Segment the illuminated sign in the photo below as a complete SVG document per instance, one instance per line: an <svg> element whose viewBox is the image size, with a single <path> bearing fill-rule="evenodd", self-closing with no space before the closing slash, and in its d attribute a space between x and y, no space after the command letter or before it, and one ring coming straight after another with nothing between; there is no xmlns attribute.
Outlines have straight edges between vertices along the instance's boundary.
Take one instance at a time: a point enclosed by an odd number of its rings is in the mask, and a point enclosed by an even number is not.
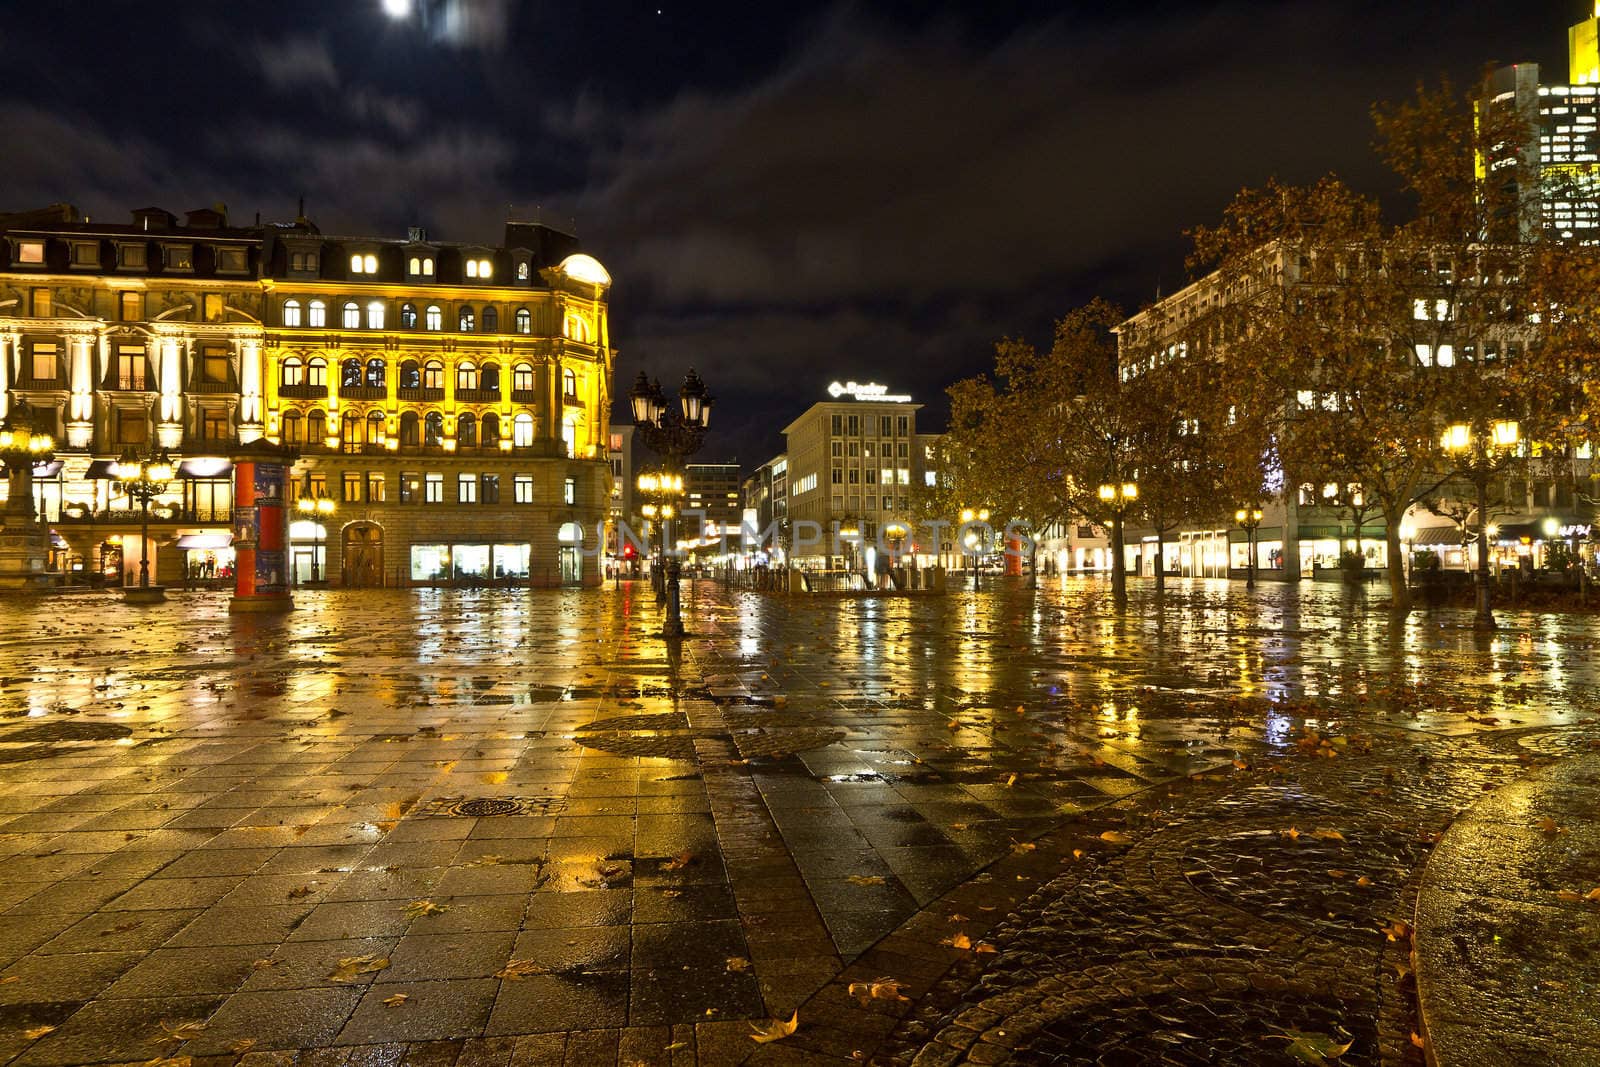
<svg viewBox="0 0 1600 1067"><path fill-rule="evenodd" d="M828 387L828 394L836 399L846 395L856 400L901 403L911 402L911 396L903 394L888 394L888 387L872 383L858 383L851 381L845 383L833 382Z"/></svg>
<svg viewBox="0 0 1600 1067"><path fill-rule="evenodd" d="M1563 538L1569 539L1574 538L1587 538L1591 536L1592 528L1590 524L1571 524L1559 526L1559 535Z"/></svg>

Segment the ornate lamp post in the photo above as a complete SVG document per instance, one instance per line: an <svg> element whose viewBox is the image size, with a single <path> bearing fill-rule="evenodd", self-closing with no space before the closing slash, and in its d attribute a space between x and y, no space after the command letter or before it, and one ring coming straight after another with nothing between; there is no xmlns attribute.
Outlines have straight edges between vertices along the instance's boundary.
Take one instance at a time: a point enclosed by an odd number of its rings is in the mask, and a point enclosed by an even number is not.
<svg viewBox="0 0 1600 1067"><path fill-rule="evenodd" d="M695 371L691 368L679 389L677 406L668 403L658 382L653 382L641 371L629 395L638 438L646 447L662 456L677 488L681 491L684 459L702 447L714 400ZM667 611L663 632L665 637L676 638L684 635L679 592L680 561L676 545L667 559L664 578L666 591ZM664 527L662 536L663 552L670 528L670 516L663 515Z"/></svg>
<svg viewBox="0 0 1600 1067"><path fill-rule="evenodd" d="M1126 603L1126 584L1124 538L1124 513L1138 499L1138 487L1135 481L1099 485L1098 496L1101 502L1106 505L1111 516L1112 554L1112 576L1114 600L1120 605Z"/></svg>
<svg viewBox="0 0 1600 1067"><path fill-rule="evenodd" d="M1258 506L1238 509L1235 514L1236 522L1246 530L1248 554L1247 563L1247 589L1255 589L1256 567L1256 531L1263 518L1263 512Z"/></svg>
<svg viewBox="0 0 1600 1067"><path fill-rule="evenodd" d="M1514 421L1496 421L1486 428L1460 423L1448 426L1441 437L1441 445L1473 483L1476 491L1478 562L1476 578L1476 611L1475 626L1480 629L1495 629L1496 623L1492 612L1488 546L1489 536L1487 489L1490 480L1514 452L1520 440L1519 424Z"/></svg>
<svg viewBox="0 0 1600 1067"><path fill-rule="evenodd" d="M0 521L4 534L0 544L0 586L28 589L43 582L47 539L44 524L36 522L32 483L34 466L52 460L54 443L50 435L35 430L29 409L19 403L0 425L0 460L5 466L8 484L8 497Z"/></svg>
<svg viewBox="0 0 1600 1067"><path fill-rule="evenodd" d="M972 589L978 591L982 556L980 539L976 533L969 531L962 539L963 545L971 562L972 576ZM988 523L991 514L987 508L964 508L959 515L964 526L974 522Z"/></svg>
<svg viewBox="0 0 1600 1067"><path fill-rule="evenodd" d="M112 487L114 491L124 494L139 504L141 516L141 555L139 579L137 591L125 590L125 597L135 601L151 601L164 599L163 587L151 585L149 578L148 526L151 501L165 492L175 473L169 456L165 449L154 449L140 457L129 447L112 470L115 476Z"/></svg>
<svg viewBox="0 0 1600 1067"><path fill-rule="evenodd" d="M322 553L323 528L321 523L336 511L336 503L319 490L314 491L308 472L306 476L305 487L297 503L297 509L313 523L313 555L311 563L311 584L320 584L319 559Z"/></svg>
<svg viewBox="0 0 1600 1067"><path fill-rule="evenodd" d="M652 586L658 604L665 600L666 593L664 577L665 563L665 540L668 526L677 514L674 501L683 494L683 479L679 474L647 472L641 474L637 480L637 488L647 501L640 510L645 518L653 523L658 517L662 522L662 538L658 545L659 550L651 569Z"/></svg>

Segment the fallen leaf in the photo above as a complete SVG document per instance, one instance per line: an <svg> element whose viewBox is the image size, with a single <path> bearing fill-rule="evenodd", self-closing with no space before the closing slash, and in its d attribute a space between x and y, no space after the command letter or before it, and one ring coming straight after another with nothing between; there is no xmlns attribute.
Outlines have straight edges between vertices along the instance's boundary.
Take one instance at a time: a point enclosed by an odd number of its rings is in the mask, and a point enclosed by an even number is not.
<svg viewBox="0 0 1600 1067"><path fill-rule="evenodd" d="M1019 854L1036 851L1037 845L1031 842L1013 842L1011 846L1012 851Z"/></svg>
<svg viewBox="0 0 1600 1067"><path fill-rule="evenodd" d="M867 876L859 875L851 875L846 878L847 882L859 886L880 886L886 884L886 880L883 876L871 875Z"/></svg>
<svg viewBox="0 0 1600 1067"><path fill-rule="evenodd" d="M1384 927L1383 931L1388 941L1399 941L1410 937L1411 931L1410 925L1403 920L1392 920L1389 925Z"/></svg>
<svg viewBox="0 0 1600 1067"><path fill-rule="evenodd" d="M966 950L970 950L973 944L969 936L964 933L959 933L949 938L943 939L941 943L957 949Z"/></svg>
<svg viewBox="0 0 1600 1067"><path fill-rule="evenodd" d="M1234 759L1233 764L1234 768L1241 771L1247 771L1251 769L1249 763L1242 759Z"/></svg>
<svg viewBox="0 0 1600 1067"><path fill-rule="evenodd" d="M1342 842L1347 841L1341 832L1335 829L1327 828L1318 828L1313 831L1312 836L1317 839L1326 840L1334 840Z"/></svg>
<svg viewBox="0 0 1600 1067"><path fill-rule="evenodd" d="M661 863L661 870L681 870L690 865L696 858L692 852L684 851Z"/></svg>
<svg viewBox="0 0 1600 1067"><path fill-rule="evenodd" d="M167 1021L161 1021L159 1025L162 1033L151 1039L152 1043L165 1044L180 1044L196 1038L207 1029L206 1024L196 1021L187 1021L175 1024Z"/></svg>
<svg viewBox="0 0 1600 1067"><path fill-rule="evenodd" d="M238 1055L242 1055L252 1050L259 1041L253 1038L241 1038L230 1044L229 1051Z"/></svg>
<svg viewBox="0 0 1600 1067"><path fill-rule="evenodd" d="M1081 859L1085 852L1081 849L1072 849L1072 855L1073 859Z"/></svg>
<svg viewBox="0 0 1600 1067"><path fill-rule="evenodd" d="M16 975L11 975L0 979L0 985L12 984L21 981L20 976Z"/></svg>
<svg viewBox="0 0 1600 1067"><path fill-rule="evenodd" d="M512 959L501 970L495 973L494 977L509 980L519 980L548 973L547 968L530 959Z"/></svg>
<svg viewBox="0 0 1600 1067"><path fill-rule="evenodd" d="M1292 841L1297 840L1301 835L1297 828L1292 827L1287 830L1280 831L1280 835Z"/></svg>
<svg viewBox="0 0 1600 1067"><path fill-rule="evenodd" d="M751 963L749 959L742 957L731 957L726 960L726 970L731 973L743 973L749 970Z"/></svg>
<svg viewBox="0 0 1600 1067"><path fill-rule="evenodd" d="M24 1038L30 1041L35 1040L55 1031L57 1027L47 1025L23 1030L22 1034Z"/></svg>
<svg viewBox="0 0 1600 1067"><path fill-rule="evenodd" d="M1584 899L1593 902L1600 902L1600 887L1595 887L1584 894Z"/></svg>
<svg viewBox="0 0 1600 1067"><path fill-rule="evenodd" d="M1422 1049L1426 1048L1426 1041L1417 1032L1412 1031L1409 1036L1411 1044L1418 1049Z"/></svg>
<svg viewBox="0 0 1600 1067"><path fill-rule="evenodd" d="M1337 869L1328 869L1327 874L1331 877L1337 879L1341 879L1348 876L1348 871Z"/></svg>
<svg viewBox="0 0 1600 1067"><path fill-rule="evenodd" d="M797 1010L789 1021L776 1020L765 1026L755 1023L751 1024L753 1032L750 1036L752 1040L758 1043L767 1043L781 1040L795 1033L798 1027L798 1013Z"/></svg>
<svg viewBox="0 0 1600 1067"><path fill-rule="evenodd" d="M1369 887L1373 884L1371 878L1367 876L1361 876L1356 880L1356 885L1364 888Z"/></svg>
<svg viewBox="0 0 1600 1067"><path fill-rule="evenodd" d="M1016 773L1012 773L1004 783L1006 788L1010 788L1016 783L1018 776Z"/></svg>
<svg viewBox="0 0 1600 1067"><path fill-rule="evenodd" d="M680 1040L672 1043L664 1047L664 1051L676 1051L690 1048L689 1041Z"/></svg>
<svg viewBox="0 0 1600 1067"><path fill-rule="evenodd" d="M1121 845L1131 844L1133 839L1127 835L1117 831L1109 830L1103 832L1099 835L1099 839L1110 844Z"/></svg>
<svg viewBox="0 0 1600 1067"><path fill-rule="evenodd" d="M967 917L959 913L954 913L948 916L948 921L957 923L967 921Z"/></svg>
<svg viewBox="0 0 1600 1067"><path fill-rule="evenodd" d="M992 954L998 952L997 948L991 944L985 941L980 941L973 946L974 953L979 954Z"/></svg>
<svg viewBox="0 0 1600 1067"><path fill-rule="evenodd" d="M1551 835L1563 834L1569 832L1566 828L1558 825L1553 818L1546 817L1540 820L1539 827L1544 834Z"/></svg>
<svg viewBox="0 0 1600 1067"><path fill-rule="evenodd" d="M404 909L405 913L415 918L443 913L449 909L448 905L441 905L426 899L422 899L407 904Z"/></svg>
<svg viewBox="0 0 1600 1067"><path fill-rule="evenodd" d="M261 958L254 961L252 965L253 970L258 971L279 965L282 961L278 959Z"/></svg>
<svg viewBox="0 0 1600 1067"><path fill-rule="evenodd" d="M1353 1040L1342 1041L1328 1034L1288 1030L1283 1033L1271 1036L1289 1041L1285 1051L1294 1058L1309 1064L1322 1064L1342 1056L1353 1044Z"/></svg>
<svg viewBox="0 0 1600 1067"><path fill-rule="evenodd" d="M1584 900L1583 895L1568 889L1563 889L1556 892L1557 898L1565 902L1578 902Z"/></svg>
<svg viewBox="0 0 1600 1067"><path fill-rule="evenodd" d="M382 970L390 966L390 960L386 957L381 957L374 954L342 958L327 980L337 983L346 983L354 981L358 975Z"/></svg>
<svg viewBox="0 0 1600 1067"><path fill-rule="evenodd" d="M290 889L287 894L288 899L297 899L311 895L314 891L311 885L303 885Z"/></svg>
<svg viewBox="0 0 1600 1067"><path fill-rule="evenodd" d="M847 993L854 997L864 1006L874 999L880 999L903 1002L909 1002L909 998L901 994L903 986L899 981L886 977L870 982L853 982L848 985Z"/></svg>
<svg viewBox="0 0 1600 1067"><path fill-rule="evenodd" d="M397 1007L402 1005L409 1000L409 994L403 993L397 993L383 999L382 1002L386 1007Z"/></svg>

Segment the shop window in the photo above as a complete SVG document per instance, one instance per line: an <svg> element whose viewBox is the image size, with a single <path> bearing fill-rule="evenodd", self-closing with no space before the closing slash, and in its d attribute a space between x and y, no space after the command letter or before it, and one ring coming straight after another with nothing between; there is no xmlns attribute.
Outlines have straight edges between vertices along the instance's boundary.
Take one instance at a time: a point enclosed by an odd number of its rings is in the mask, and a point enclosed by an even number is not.
<svg viewBox="0 0 1600 1067"><path fill-rule="evenodd" d="M450 578L450 546L442 544L418 544L411 547L411 579L415 581L442 581Z"/></svg>

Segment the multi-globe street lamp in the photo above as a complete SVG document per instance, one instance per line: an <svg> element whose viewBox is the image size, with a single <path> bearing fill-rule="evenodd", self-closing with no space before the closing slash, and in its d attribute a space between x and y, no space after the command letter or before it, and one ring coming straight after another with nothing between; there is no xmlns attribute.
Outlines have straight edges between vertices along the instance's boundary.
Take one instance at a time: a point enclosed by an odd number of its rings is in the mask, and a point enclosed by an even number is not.
<svg viewBox="0 0 1600 1067"><path fill-rule="evenodd" d="M1449 425L1441 435L1441 445L1473 483L1476 493L1478 564L1476 576L1476 611L1475 626L1480 629L1494 629L1496 625L1492 610L1489 565L1488 483L1515 451L1520 441L1519 423L1501 419L1484 428L1461 423Z"/></svg>
<svg viewBox="0 0 1600 1067"><path fill-rule="evenodd" d="M651 568L652 587L658 603L662 602L666 595L663 572L665 567L665 540L667 528L677 514L677 508L674 502L682 496L685 487L681 474L646 472L640 474L637 480L637 488L647 501L641 508L642 515L653 524L659 518L662 523L662 537L658 544L659 550Z"/></svg>
<svg viewBox="0 0 1600 1067"><path fill-rule="evenodd" d="M1138 485L1134 480L1125 482L1101 484L1098 489L1099 500L1106 505L1111 517L1112 560L1111 567L1114 600L1119 604L1126 603L1126 585L1124 535L1124 521L1126 510L1138 500Z"/></svg>
<svg viewBox="0 0 1600 1067"><path fill-rule="evenodd" d="M1246 530L1247 538L1247 589L1255 589L1256 567L1256 532L1263 518L1263 511L1258 507L1239 508L1235 514L1236 523Z"/></svg>
<svg viewBox="0 0 1600 1067"><path fill-rule="evenodd" d="M975 592L979 589L979 577L981 569L982 552L984 547L983 540L975 531L967 531L963 539L963 546L969 559L972 571L972 587ZM960 514L961 521L964 527L974 522L988 524L991 512L986 508L964 508Z"/></svg>
<svg viewBox="0 0 1600 1067"><path fill-rule="evenodd" d="M694 454L702 447L714 400L695 371L691 368L679 389L677 406L667 402L658 381L651 381L642 370L629 396L638 439L666 461L666 474L673 476L680 488L685 457ZM675 547L668 557L665 576L667 611L663 632L670 639L684 635L679 592L680 560ZM664 525L662 540L664 552L667 533Z"/></svg>
<svg viewBox="0 0 1600 1067"><path fill-rule="evenodd" d="M8 495L0 520L6 532L5 545L0 547L0 587L30 590L44 582L48 548L47 525L36 520L33 495L33 478L35 466L53 459L54 441L50 435L35 428L30 410L19 402L0 425L0 460L4 465L7 477Z"/></svg>
<svg viewBox="0 0 1600 1067"><path fill-rule="evenodd" d="M176 472L166 450L153 448L142 457L130 448L125 450L113 469L113 491L127 495L133 501L138 501L141 517L141 556L137 594L126 594L140 600L158 600L164 597L160 585L152 586L149 579L148 527L151 502L166 491Z"/></svg>
<svg viewBox="0 0 1600 1067"><path fill-rule="evenodd" d="M308 474L304 489L297 503L298 510L313 524L313 549L310 582L315 585L321 582L319 562L322 552L323 522L335 512L336 506L334 501L312 485Z"/></svg>

